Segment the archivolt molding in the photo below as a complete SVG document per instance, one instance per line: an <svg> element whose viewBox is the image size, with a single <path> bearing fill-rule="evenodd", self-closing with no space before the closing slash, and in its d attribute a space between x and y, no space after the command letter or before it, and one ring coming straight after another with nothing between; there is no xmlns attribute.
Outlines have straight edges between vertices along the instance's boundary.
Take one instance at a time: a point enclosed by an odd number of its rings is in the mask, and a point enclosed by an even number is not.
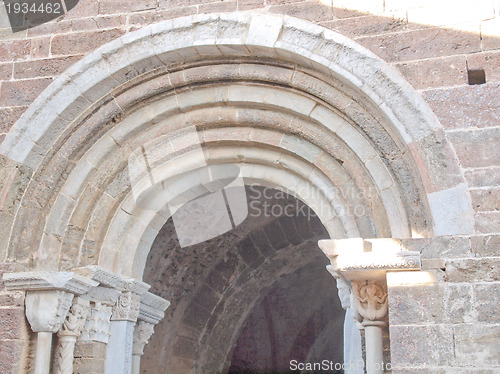
<svg viewBox="0 0 500 374"><path fill-rule="evenodd" d="M94 51L72 67L45 90L18 122L0 147L6 166L2 171L21 181L5 187L13 202L7 223L13 227L7 257L53 269L95 264L139 278L152 241L167 218L164 207L172 196L165 194L156 211L144 211L135 206L130 193L127 165L130 154L148 141L182 135L188 126L197 128L207 164L237 163L247 181L286 188L314 209L329 207L321 218L332 237L377 236L409 237L413 235L428 236L451 215L439 214L427 203L434 195L451 193L463 203L453 214L460 216L447 226L461 234L470 229L470 203L459 167L450 146L440 135L439 123L415 91L396 73L374 55L339 34L289 17L233 14L214 14L180 18L156 24L126 35ZM197 163L188 149L180 148L175 160L176 173L187 170ZM160 155L155 170L163 182L174 176L170 163ZM298 194L300 184L316 192L313 198ZM439 164L432 160L428 152L440 154ZM358 206L364 207L363 213L355 212Z"/></svg>

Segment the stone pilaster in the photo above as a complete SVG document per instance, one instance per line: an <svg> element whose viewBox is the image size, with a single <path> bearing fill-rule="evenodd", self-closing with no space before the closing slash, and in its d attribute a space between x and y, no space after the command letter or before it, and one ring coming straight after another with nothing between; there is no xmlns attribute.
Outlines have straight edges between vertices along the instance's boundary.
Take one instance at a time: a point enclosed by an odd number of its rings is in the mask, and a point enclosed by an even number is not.
<svg viewBox="0 0 500 374"><path fill-rule="evenodd" d="M106 350L106 359L105 374L130 374L132 370L132 356L133 350L134 330L139 314L140 303L141 295L145 294L150 286L140 281L129 279L124 279L122 285L122 291L113 309L111 320L111 335Z"/></svg>

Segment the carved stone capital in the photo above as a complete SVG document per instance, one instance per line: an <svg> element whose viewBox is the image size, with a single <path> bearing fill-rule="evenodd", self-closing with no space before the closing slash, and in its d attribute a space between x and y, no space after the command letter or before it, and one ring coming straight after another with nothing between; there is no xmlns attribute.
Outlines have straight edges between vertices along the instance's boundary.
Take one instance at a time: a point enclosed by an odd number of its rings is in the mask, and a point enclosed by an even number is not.
<svg viewBox="0 0 500 374"><path fill-rule="evenodd" d="M90 302L87 300L80 297L75 297L64 322L63 323L62 327L58 333L59 337L67 336L71 336L78 337L82 329L89 314L90 310Z"/></svg>
<svg viewBox="0 0 500 374"><path fill-rule="evenodd" d="M134 330L133 345L133 355L142 356L144 353L144 347L148 342L154 331L154 324L149 323L144 321L138 321L137 325L136 325Z"/></svg>
<svg viewBox="0 0 500 374"><path fill-rule="evenodd" d="M343 308L344 309L351 307L351 289L349 283L338 273L334 269L331 265L326 266L326 268L335 279L339 297Z"/></svg>
<svg viewBox="0 0 500 374"><path fill-rule="evenodd" d="M130 291L123 291L120 295L116 304L113 309L113 313L111 319L117 321L125 321L136 322L139 315L140 300L140 296Z"/></svg>
<svg viewBox="0 0 500 374"><path fill-rule="evenodd" d="M373 324L373 322L383 322L388 310L387 289L385 282L369 280L367 281L352 281L353 292L356 310L363 319L363 325L368 325Z"/></svg>
<svg viewBox="0 0 500 374"><path fill-rule="evenodd" d="M92 341L101 342L107 344L109 339L111 325L110 321L113 308L110 306L105 305L99 302L94 302L91 306L89 315L86 320L81 332L80 339L82 341Z"/></svg>
<svg viewBox="0 0 500 374"><path fill-rule="evenodd" d="M63 291L49 290L51 291L39 291L35 292L29 291L27 292L25 301L26 309L26 315L31 327L34 332L46 332L55 333L59 331L66 317L72 302L74 295L71 293Z"/></svg>

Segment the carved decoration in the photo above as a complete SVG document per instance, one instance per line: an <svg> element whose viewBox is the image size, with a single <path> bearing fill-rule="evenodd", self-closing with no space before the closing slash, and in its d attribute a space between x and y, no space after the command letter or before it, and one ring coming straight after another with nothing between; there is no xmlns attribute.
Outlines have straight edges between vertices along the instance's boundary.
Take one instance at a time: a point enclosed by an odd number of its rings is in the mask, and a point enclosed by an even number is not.
<svg viewBox="0 0 500 374"><path fill-rule="evenodd" d="M118 299L116 306L114 308L111 320L123 321L127 321L136 322L139 314L140 300L140 296L130 291L125 291L127 292L122 292Z"/></svg>
<svg viewBox="0 0 500 374"><path fill-rule="evenodd" d="M74 351L76 340L84 324L89 312L89 301L78 297L74 299L73 303L65 320L60 331L58 333L59 338L58 342L55 373L60 374L73 374L73 367Z"/></svg>
<svg viewBox="0 0 500 374"><path fill-rule="evenodd" d="M342 307L346 310L347 308L351 307L351 290L349 285L346 280L341 277L334 269L333 266L329 265L325 267L336 280L336 285L338 290L338 294L341 302Z"/></svg>
<svg viewBox="0 0 500 374"><path fill-rule="evenodd" d="M109 339L111 325L110 321L112 313L112 307L97 302L91 307L90 314L85 323L81 333L80 340L87 341L92 341L101 342L107 344Z"/></svg>
<svg viewBox="0 0 500 374"><path fill-rule="evenodd" d="M154 325L150 323L143 321L139 321L135 327L134 331L133 348L133 355L143 356L144 352L144 347L148 342L154 331Z"/></svg>
<svg viewBox="0 0 500 374"><path fill-rule="evenodd" d="M387 296L387 289L383 282L377 281L352 281L354 296L357 312L363 317L364 321L380 321L386 316L388 309Z"/></svg>
<svg viewBox="0 0 500 374"><path fill-rule="evenodd" d="M78 336L84 324L89 313L89 301L78 297L73 300L73 301L68 314L58 335L61 336L69 335L74 336Z"/></svg>

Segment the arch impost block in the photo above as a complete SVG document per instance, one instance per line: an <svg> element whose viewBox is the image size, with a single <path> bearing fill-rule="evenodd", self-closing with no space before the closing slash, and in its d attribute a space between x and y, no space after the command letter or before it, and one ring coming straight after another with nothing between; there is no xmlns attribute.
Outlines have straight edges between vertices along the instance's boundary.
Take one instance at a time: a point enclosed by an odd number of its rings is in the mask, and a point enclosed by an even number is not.
<svg viewBox="0 0 500 374"><path fill-rule="evenodd" d="M109 288L113 288L121 291L125 289L125 285L122 277L114 273L104 269L98 266L92 265L74 269L73 271L83 276L87 277L100 283L101 286L104 286Z"/></svg>
<svg viewBox="0 0 500 374"><path fill-rule="evenodd" d="M74 272L20 272L18 273L10 273L3 276L5 286L7 290L34 291L48 291L52 290L63 291L78 295L86 294L92 287L95 287L100 283Z"/></svg>
<svg viewBox="0 0 500 374"><path fill-rule="evenodd" d="M340 274L348 280L352 281L385 280L386 274L389 271L420 270L421 264L420 251L412 250L407 250L405 245L412 239L399 240L401 239L374 239L352 238L351 239L329 240L323 240L319 241L319 246L331 261L331 270ZM415 249L415 244L410 248Z"/></svg>
<svg viewBox="0 0 500 374"><path fill-rule="evenodd" d="M170 303L169 301L162 298L149 292L147 292L141 296L140 302L139 313L138 319L155 325L162 319L163 319L165 310L169 307Z"/></svg>

